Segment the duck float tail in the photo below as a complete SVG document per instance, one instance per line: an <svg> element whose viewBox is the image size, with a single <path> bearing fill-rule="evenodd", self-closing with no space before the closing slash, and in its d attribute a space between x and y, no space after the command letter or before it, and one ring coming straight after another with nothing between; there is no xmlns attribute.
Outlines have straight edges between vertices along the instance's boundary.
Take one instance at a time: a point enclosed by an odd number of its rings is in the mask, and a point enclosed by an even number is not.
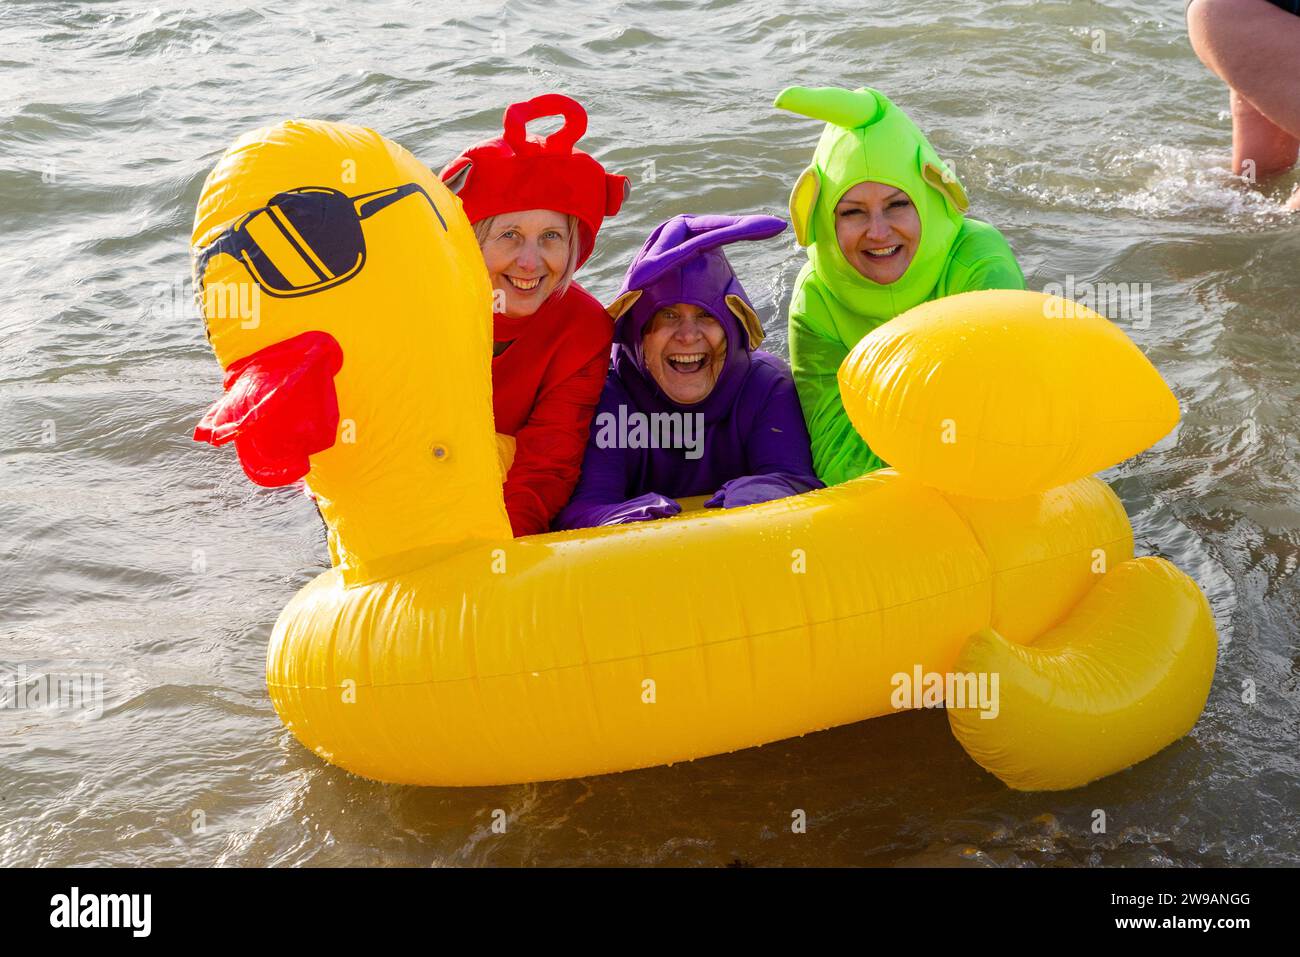
<svg viewBox="0 0 1300 957"><path fill-rule="evenodd" d="M196 439L233 444L250 479L268 486L304 480L324 516L336 565L302 588L280 615L269 641L266 676L273 706L300 742L327 761L376 780L427 785L485 785L592 775L714 755L930 703L899 693L901 680L930 673L997 677L994 709L949 695L951 726L975 759L1016 788L1071 788L1141 760L1187 732L1204 703L1215 661L1214 625L1198 588L1164 561L1132 558L1132 529L1114 492L1089 475L1147 447L1173 427L1178 411L1165 384L1125 336L1099 316L1054 316L1062 301L1031 293L973 293L923 305L868 335L841 368L841 390L859 431L896 467L842 485L760 505L685 514L669 520L512 539L504 508L491 403L491 284L458 198L409 153L367 129L295 120L241 137L206 179L194 226L196 278L210 341L225 373L226 394L201 421Z"/></svg>

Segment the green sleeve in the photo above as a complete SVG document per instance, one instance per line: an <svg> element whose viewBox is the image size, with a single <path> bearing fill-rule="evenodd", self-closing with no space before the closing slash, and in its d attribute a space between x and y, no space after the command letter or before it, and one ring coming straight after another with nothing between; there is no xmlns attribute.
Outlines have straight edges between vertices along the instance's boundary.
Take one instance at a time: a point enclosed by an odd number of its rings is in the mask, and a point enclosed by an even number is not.
<svg viewBox="0 0 1300 957"><path fill-rule="evenodd" d="M818 477L829 487L885 466L858 434L848 417L843 405L837 381L837 371L850 350L836 337L829 334L831 323L819 301L805 289L797 289L792 302L789 323L789 343L793 376L810 437L813 462Z"/></svg>
<svg viewBox="0 0 1300 957"><path fill-rule="evenodd" d="M1000 232L991 225L977 220L967 219L958 235L937 298L972 291L994 289L1025 289L1025 279L1012 250Z"/></svg>

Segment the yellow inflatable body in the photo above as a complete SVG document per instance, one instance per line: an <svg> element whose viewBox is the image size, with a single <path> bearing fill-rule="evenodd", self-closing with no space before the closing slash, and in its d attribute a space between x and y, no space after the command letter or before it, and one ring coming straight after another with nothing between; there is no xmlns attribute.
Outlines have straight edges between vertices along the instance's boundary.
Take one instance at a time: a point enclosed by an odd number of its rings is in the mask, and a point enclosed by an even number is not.
<svg viewBox="0 0 1300 957"><path fill-rule="evenodd" d="M660 522L512 539L501 496L500 448L492 427L490 287L473 234L454 196L413 156L369 130L298 120L244 136L222 158L204 186L194 230L210 338L232 394L242 388L242 360L309 332L336 340L343 356L333 380L338 432L312 453L305 479L329 528L336 565L302 589L281 614L271 637L266 674L274 707L301 742L326 760L371 779L423 785L485 785L601 774L726 752L925 704L931 675L946 676L952 728L976 760L1015 788L1071 788L1133 764L1187 733L1205 704L1217 652L1213 621L1198 587L1165 561L1132 558L1132 531L1118 498L1090 473L1142 450L1174 426L1178 410L1160 377L1122 333L1098 316L1049 319L1037 293L974 293L926 305L869 335L845 363L842 388L856 425L898 468L802 496L739 509L694 511ZM355 197L381 193L417 183L431 202L403 199L364 219L364 268L336 281L321 253L319 278L259 295L278 253L242 240L216 256L203 251L253 213L281 216L271 197L303 187L326 187ZM293 389L292 374L263 370L275 388ZM258 314L214 306L215 301L256 303ZM300 216L294 242L312 246Z"/></svg>

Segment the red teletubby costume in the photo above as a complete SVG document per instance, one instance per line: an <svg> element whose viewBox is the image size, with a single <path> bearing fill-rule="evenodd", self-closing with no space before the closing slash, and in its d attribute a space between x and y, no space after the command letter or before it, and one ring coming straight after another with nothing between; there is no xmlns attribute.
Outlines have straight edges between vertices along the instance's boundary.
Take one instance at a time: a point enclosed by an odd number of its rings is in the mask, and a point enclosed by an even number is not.
<svg viewBox="0 0 1300 957"><path fill-rule="evenodd" d="M515 437L515 456L504 485L505 503L515 536L543 533L570 497L578 479L591 419L606 377L614 324L599 302L574 281L563 296L552 295L530 316L515 319L498 312L494 316L494 339L499 347L493 361L493 399L496 430ZM631 187L627 177L606 173L600 163L574 145L586 131L587 115L582 105L562 94L547 94L509 106L504 115L504 135L468 148L441 171L441 178L456 190L471 224L498 214L531 209L547 209L575 216L579 223L579 267L589 258L603 218L617 214ZM526 134L527 122L554 114L565 118L564 126L545 137Z"/></svg>

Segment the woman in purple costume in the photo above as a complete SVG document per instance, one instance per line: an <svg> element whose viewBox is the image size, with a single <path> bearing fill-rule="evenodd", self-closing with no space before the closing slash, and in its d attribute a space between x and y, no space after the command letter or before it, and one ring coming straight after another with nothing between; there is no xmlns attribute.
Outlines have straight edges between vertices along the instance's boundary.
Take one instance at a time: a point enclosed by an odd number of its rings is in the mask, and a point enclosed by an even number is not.
<svg viewBox="0 0 1300 957"><path fill-rule="evenodd" d="M741 507L823 487L812 467L808 435L789 368L781 358L757 349L764 337L758 318L721 247L734 241L767 239L783 231L786 223L773 216L678 215L657 227L629 267L620 293L608 310L616 322L611 367L592 425L579 482L571 500L553 522L557 530L666 518L681 511L680 498L708 494L704 507Z"/></svg>

